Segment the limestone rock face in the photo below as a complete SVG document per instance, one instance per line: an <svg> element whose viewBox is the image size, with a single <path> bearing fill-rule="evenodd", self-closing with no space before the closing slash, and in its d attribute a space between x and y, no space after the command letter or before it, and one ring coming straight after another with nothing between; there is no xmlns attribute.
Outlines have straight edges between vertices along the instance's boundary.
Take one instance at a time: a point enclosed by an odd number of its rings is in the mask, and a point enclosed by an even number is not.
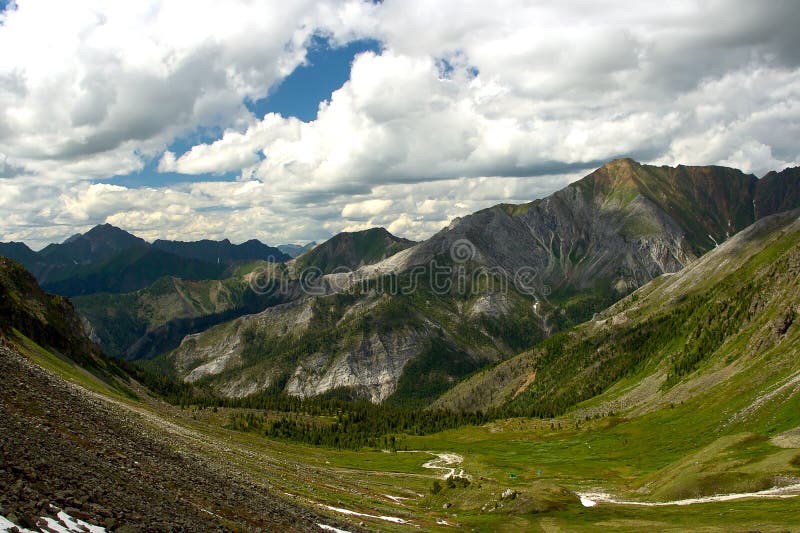
<svg viewBox="0 0 800 533"><path fill-rule="evenodd" d="M194 382L204 377L219 374L226 370L244 367L241 355L243 333L250 326L277 336L303 333L314 315L309 298L269 308L258 314L248 315L198 334L186 336L179 347L171 354L171 359L178 373L185 381ZM222 388L231 396L244 396L269 386L270 380L267 373L255 381L261 386L254 386L252 379L238 379Z"/></svg>
<svg viewBox="0 0 800 533"><path fill-rule="evenodd" d="M424 346L424 336L412 330L400 330L384 335L374 334L356 347L342 354L332 354L318 353L298 365L287 385L285 391L290 394L302 397L318 395L339 387L353 388L374 403L380 403L392 394L407 362L419 354Z"/></svg>

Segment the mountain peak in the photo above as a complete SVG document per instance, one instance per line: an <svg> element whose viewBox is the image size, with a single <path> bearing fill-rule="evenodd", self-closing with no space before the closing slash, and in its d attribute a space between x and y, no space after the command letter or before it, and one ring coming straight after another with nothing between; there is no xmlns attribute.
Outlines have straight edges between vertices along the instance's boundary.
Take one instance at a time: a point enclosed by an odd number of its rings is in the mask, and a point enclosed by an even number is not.
<svg viewBox="0 0 800 533"><path fill-rule="evenodd" d="M308 250L296 258L295 266L299 268L314 267L321 269L325 273L329 273L338 267L355 269L363 265L375 263L415 244L414 242L407 239L395 236L383 227L374 227L353 232L341 232L335 235L328 240Z"/></svg>
<svg viewBox="0 0 800 533"><path fill-rule="evenodd" d="M144 240L118 227L112 225L108 223L104 223L94 227L81 236L92 240L100 239L107 240L126 241L132 243L144 243Z"/></svg>
<svg viewBox="0 0 800 533"><path fill-rule="evenodd" d="M602 168L606 167L615 168L621 168L641 167L642 164L629 157L620 157L622 158L617 158L610 161L601 167Z"/></svg>
<svg viewBox="0 0 800 533"><path fill-rule="evenodd" d="M109 258L124 250L135 248L143 248L147 246L146 241L110 224L102 224L94 227L85 233L71 237L60 244L50 244L40 252L41 257L50 263L59 264L78 264L90 261L101 261Z"/></svg>
<svg viewBox="0 0 800 533"><path fill-rule="evenodd" d="M641 175L644 169L643 165L629 158L621 158L613 160L599 168L584 179L593 179L596 184L601 184L610 189L614 189L622 187L627 188L640 188L636 178Z"/></svg>

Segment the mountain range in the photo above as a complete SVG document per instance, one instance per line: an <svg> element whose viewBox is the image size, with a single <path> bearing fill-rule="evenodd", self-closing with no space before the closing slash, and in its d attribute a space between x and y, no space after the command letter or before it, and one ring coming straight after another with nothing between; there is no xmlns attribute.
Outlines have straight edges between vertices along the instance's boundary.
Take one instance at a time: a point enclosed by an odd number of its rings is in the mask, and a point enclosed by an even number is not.
<svg viewBox="0 0 800 533"><path fill-rule="evenodd" d="M282 392L305 397L331 393L395 404L425 404L452 387L465 376L506 359L560 331L583 322L654 278L678 271L757 220L800 203L800 168L770 173L760 179L729 167L653 166L619 158L548 197L521 205L501 204L459 219L419 244L396 236L381 228L339 234L293 258L255 240L234 246L229 240L188 242L157 240L152 244L107 224L36 253L17 243L4 244L2 251L25 262L47 290L72 296L90 337L114 357L148 361L148 365L181 380L207 385L225 395L242 396L261 391Z"/></svg>
<svg viewBox="0 0 800 533"><path fill-rule="evenodd" d="M224 278L232 265L246 261L260 260L282 262L292 258L279 250L252 239L236 246L228 240L218 241L205 240L193 242L158 240L151 244L142 239L109 224L94 227L84 234L75 235L59 244L50 244L37 253L22 243L0 243L0 254L18 261L34 274L41 285L50 292L67 296L105 292L124 293L144 288L164 276L175 276L186 280L219 279Z"/></svg>
<svg viewBox="0 0 800 533"><path fill-rule="evenodd" d="M145 529L327 531L406 528L449 531L456 525L481 530L786 530L799 526L796 508L800 482L800 168L756 178L722 167L656 167L618 159L546 198L522 205L499 205L459 219L429 239L415 244L380 229L340 234L286 262L241 259L227 242L201 241L195 249L215 250L226 269L217 279L188 279L168 274L133 292L85 294L71 299L47 293L19 262L0 256L0 458L0 528L61 530L80 520L115 530ZM109 265L133 249L187 255L193 247L179 242L167 252L113 227L101 227L28 257ZM13 243L3 248L24 257L27 248Z"/></svg>
<svg viewBox="0 0 800 533"><path fill-rule="evenodd" d="M158 356L150 363L180 379L205 384L226 395L243 396L261 391L283 392L304 397L333 393L398 404L425 404L469 374L510 357L557 332L587 320L632 291L663 274L676 272L757 220L793 204L800 186L800 169L789 169L760 179L726 167L650 166L623 159L614 161L548 197L521 205L499 205L462 218L421 243L406 242L381 229L341 234L299 256L269 279L271 305L206 329L181 330L189 334L149 351L138 345L136 353ZM114 316L107 307L77 300L94 331L107 330L103 316ZM309 269L320 276L313 288L305 285ZM239 287L254 280L246 276L239 279Z"/></svg>

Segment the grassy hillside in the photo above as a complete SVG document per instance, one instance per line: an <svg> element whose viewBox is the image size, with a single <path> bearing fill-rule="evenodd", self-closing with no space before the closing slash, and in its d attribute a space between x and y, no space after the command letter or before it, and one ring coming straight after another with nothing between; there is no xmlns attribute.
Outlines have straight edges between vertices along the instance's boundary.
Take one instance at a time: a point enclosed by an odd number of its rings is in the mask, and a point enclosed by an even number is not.
<svg viewBox="0 0 800 533"><path fill-rule="evenodd" d="M255 312L281 301L269 295L258 294L250 285L250 277L263 269L281 269L281 265L271 265L260 262L253 262L236 267L231 276L221 280L187 280L172 276L161 278L148 287L126 294L101 293L74 297L72 301L80 314L87 323L92 335L107 353L115 357L135 359L164 352L176 347L178 342L187 334L193 333L243 314Z"/></svg>
<svg viewBox="0 0 800 533"><path fill-rule="evenodd" d="M98 347L83 335L80 322L69 300L63 297L47 294L40 288L33 276L19 264L4 257L0 257L0 338L4 338L9 342L14 342L24 338L33 345L37 344L60 353L64 357L89 370L107 376L119 373L119 369L105 358Z"/></svg>
<svg viewBox="0 0 800 533"><path fill-rule="evenodd" d="M800 303L800 226L796 211L764 219L677 274L660 277L585 324L553 336L527 352L471 378L437 401L436 405L467 410L501 408L514 415L557 416L590 397L598 413L648 409L656 406L683 401L742 373L761 383L797 367L798 331L795 321Z"/></svg>

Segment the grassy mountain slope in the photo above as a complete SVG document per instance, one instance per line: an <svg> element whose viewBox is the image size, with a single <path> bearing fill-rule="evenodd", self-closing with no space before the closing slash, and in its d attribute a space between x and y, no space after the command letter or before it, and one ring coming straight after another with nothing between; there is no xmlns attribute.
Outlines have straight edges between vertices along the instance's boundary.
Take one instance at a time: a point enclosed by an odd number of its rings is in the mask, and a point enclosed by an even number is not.
<svg viewBox="0 0 800 533"><path fill-rule="evenodd" d="M107 378L115 374L120 375L119 369L104 356L98 347L85 336L79 319L69 300L63 297L46 294L39 286L34 277L18 263L4 257L0 257L0 328L0 335L10 342L24 338L58 353L70 361Z"/></svg>
<svg viewBox="0 0 800 533"><path fill-rule="evenodd" d="M586 400L603 412L644 411L686 400L740 374L758 384L777 377L758 375L762 370L799 373L797 363L799 330L794 322L800 307L800 212L792 211L763 219L676 274L659 277L585 324L553 336L530 350L462 383L436 402L438 406L469 410L502 407L511 413L556 416Z"/></svg>
<svg viewBox="0 0 800 533"><path fill-rule="evenodd" d="M356 232L343 232L320 244L306 251L295 259L294 266L298 272L308 268L319 268L325 275L333 272L337 267L352 270L356 269L362 265L375 263L413 245L413 242L393 235L383 228L373 228Z"/></svg>
<svg viewBox="0 0 800 533"><path fill-rule="evenodd" d="M112 356L133 359L147 358L175 348L183 337L240 315L259 311L281 301L269 295L261 295L254 291L249 283L250 276L260 268L274 268L266 263L256 262L237 266L230 277L220 280L186 280L172 276L160 278L153 284L134 292L123 294L101 293L74 297L73 302L94 339Z"/></svg>

